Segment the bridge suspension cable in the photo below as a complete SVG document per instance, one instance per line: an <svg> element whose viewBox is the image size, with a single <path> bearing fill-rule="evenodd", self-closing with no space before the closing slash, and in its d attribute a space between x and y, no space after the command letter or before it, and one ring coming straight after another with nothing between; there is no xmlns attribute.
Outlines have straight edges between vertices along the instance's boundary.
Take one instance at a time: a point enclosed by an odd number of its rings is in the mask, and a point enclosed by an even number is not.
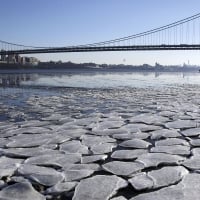
<svg viewBox="0 0 200 200"><path fill-rule="evenodd" d="M188 22L196 20L194 19L199 19L200 17L200 13L194 15L178 21L174 22L170 24L153 29L147 31L132 35L124 37L106 41L94 43L83 45L80 46L97 46L101 45L110 44L114 43L128 40L143 37L141 36L145 36L155 33L160 32L164 30L179 26L179 25L186 24Z"/></svg>
<svg viewBox="0 0 200 200"><path fill-rule="evenodd" d="M141 49L147 50L151 49L152 50L157 50L157 47L164 49L163 46L168 45L169 48L178 49L182 49L177 45L184 45L184 49L188 47L188 49L197 48L196 44L200 46L200 13L194 15L175 22L171 23L167 25L156 28L143 32L124 37L114 39L105 41L87 44L81 45L68 46L58 47L43 47L28 45L24 45L0 40L0 55L12 54L17 53L17 54L24 53L22 54L29 53L34 53L38 52L42 53L66 52L72 52L95 51L101 51L107 48L104 47L110 47L106 50L114 50L112 51L119 50L143 50ZM189 47L188 45L194 45Z"/></svg>

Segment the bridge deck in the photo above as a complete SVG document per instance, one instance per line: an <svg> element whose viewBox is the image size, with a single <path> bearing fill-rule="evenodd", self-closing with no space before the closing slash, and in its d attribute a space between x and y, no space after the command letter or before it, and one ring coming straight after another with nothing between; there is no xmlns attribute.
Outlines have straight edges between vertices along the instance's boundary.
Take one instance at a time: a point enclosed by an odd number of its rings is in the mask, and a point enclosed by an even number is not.
<svg viewBox="0 0 200 200"><path fill-rule="evenodd" d="M4 55L23 54L32 54L49 53L53 53L72 52L89 52L108 51L149 51L172 50L200 50L200 44L195 44L191 45L185 44L182 44L178 45L145 45L121 46L82 46L68 47L48 48L42 48L28 49L18 50L0 51L0 55Z"/></svg>

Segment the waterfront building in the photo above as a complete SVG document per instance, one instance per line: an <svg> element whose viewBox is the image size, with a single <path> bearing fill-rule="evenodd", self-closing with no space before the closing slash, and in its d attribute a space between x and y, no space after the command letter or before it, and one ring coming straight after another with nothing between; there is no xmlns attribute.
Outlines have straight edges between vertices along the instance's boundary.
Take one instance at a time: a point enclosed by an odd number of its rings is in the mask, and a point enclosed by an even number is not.
<svg viewBox="0 0 200 200"><path fill-rule="evenodd" d="M17 55L15 55L16 63L22 64L21 63L21 56Z"/></svg>
<svg viewBox="0 0 200 200"><path fill-rule="evenodd" d="M16 63L16 60L15 55L8 55L7 62L8 60L8 63L12 64Z"/></svg>
<svg viewBox="0 0 200 200"><path fill-rule="evenodd" d="M38 65L39 61L37 58L33 57L29 57L29 64L32 65Z"/></svg>
<svg viewBox="0 0 200 200"><path fill-rule="evenodd" d="M15 55L13 54L12 55L8 55L8 56L5 55L1 55L0 59L0 63L15 64L30 65L37 66L40 61L37 58L33 57L21 57L20 55L16 54Z"/></svg>
<svg viewBox="0 0 200 200"><path fill-rule="evenodd" d="M6 55L1 55L1 61L5 62L6 60Z"/></svg>
<svg viewBox="0 0 200 200"><path fill-rule="evenodd" d="M25 57L21 57L21 64L24 65L26 64L26 58Z"/></svg>

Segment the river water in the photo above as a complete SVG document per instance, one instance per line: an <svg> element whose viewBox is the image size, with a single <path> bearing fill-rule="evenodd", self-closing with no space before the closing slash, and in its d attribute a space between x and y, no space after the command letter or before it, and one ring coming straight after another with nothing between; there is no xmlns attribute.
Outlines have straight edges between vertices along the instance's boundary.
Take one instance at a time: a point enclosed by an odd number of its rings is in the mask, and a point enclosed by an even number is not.
<svg viewBox="0 0 200 200"><path fill-rule="evenodd" d="M125 92L133 90L146 90L150 92L152 90L164 91L165 89L174 88L178 90L178 88L185 89L189 86L191 88L200 86L200 73L174 73L150 72L106 72L84 71L45 71L39 70L41 71L26 71L22 72L18 71L13 72L7 71L0 71L0 101L4 106L13 107L13 109L17 109L23 110L27 104L27 100L32 97L46 97L68 95L69 97L73 94L79 95L81 92L80 101L79 103L85 103L87 94L94 95L104 95L104 90L109 90L112 95L116 94L116 91L121 91ZM5 120L8 113L0 111L0 120ZM121 96L117 96L115 100L121 99ZM21 116L16 118L17 121ZM102 108L102 106L98 105Z"/></svg>
<svg viewBox="0 0 200 200"><path fill-rule="evenodd" d="M84 194L88 195L87 200L100 199L112 199L113 194L121 199L165 199L167 194L170 199L177 199L177 194L184 196L199 199L200 175L196 171L200 170L199 166L200 108L200 73L154 73L108 72L110 73L65 71L55 72L41 71L25 73L9 73L5 71L0 74L0 150L3 156L0 157L0 168L2 176L8 177L1 180L6 185L15 185L18 176L34 184L34 188L43 195L48 195L48 199L70 200L75 199L85 199ZM74 186L68 190L63 186L59 186L60 182L64 185L75 181L78 186ZM49 186L55 186L54 193ZM18 191L20 186L16 185ZM64 193L60 188L64 188Z"/></svg>
<svg viewBox="0 0 200 200"><path fill-rule="evenodd" d="M66 87L81 88L127 88L125 87L134 88L143 88L152 87L156 88L163 87L168 87L178 85L191 84L200 85L200 73L178 73L154 72L109 72L77 72L66 71L54 72L46 72L42 71L26 73L5 73L7 72L2 73L0 72L0 86L5 87L9 87L16 86L21 87L25 86L34 87L61 87L68 88Z"/></svg>
<svg viewBox="0 0 200 200"><path fill-rule="evenodd" d="M179 87L184 87L184 85L192 85L196 86L200 85L200 73L183 73L149 72L106 72L84 71L45 71L39 70L41 71L26 71L22 72L18 71L13 72L7 71L0 71L0 89L1 101L7 104L11 105L22 106L25 100L34 95L37 96L51 96L53 95L58 96L62 94L64 90L66 91L70 89L71 91L75 91L78 89L85 89L83 90L95 89L99 91L106 89L115 89L122 90L134 88L141 89L149 88L154 89L170 88ZM18 97L13 99L12 97Z"/></svg>

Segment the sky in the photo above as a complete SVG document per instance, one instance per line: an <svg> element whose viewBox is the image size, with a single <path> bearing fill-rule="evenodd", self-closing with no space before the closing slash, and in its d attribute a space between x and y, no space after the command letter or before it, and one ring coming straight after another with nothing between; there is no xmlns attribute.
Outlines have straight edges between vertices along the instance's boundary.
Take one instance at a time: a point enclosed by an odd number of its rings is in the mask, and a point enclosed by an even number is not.
<svg viewBox="0 0 200 200"><path fill-rule="evenodd" d="M64 46L85 44L104 41L131 35L162 26L193 15L199 13L200 4L200 0L169 0L165 1L157 0L0 0L0 40L27 45L40 46ZM188 63L188 61L192 64L200 64L200 60L199 51L177 51L135 52L109 52L77 53L43 54L34 55L42 61L54 60L71 61L76 63L93 62L100 64L106 63L109 64L130 64L137 65L146 63L154 65L156 62L167 65Z"/></svg>

